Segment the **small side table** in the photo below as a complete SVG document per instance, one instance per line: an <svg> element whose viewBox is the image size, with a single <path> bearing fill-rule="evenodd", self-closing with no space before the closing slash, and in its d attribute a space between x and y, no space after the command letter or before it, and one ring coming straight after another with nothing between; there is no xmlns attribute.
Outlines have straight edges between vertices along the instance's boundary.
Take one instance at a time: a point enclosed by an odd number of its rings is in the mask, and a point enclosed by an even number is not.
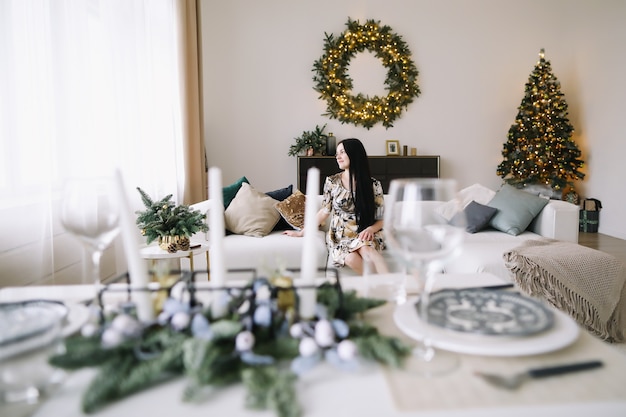
<svg viewBox="0 0 626 417"><path fill-rule="evenodd" d="M207 243L195 244L187 251L179 251L172 253L162 249L156 244L145 247L140 250L140 255L143 259L155 261L158 260L167 260L188 258L190 263L190 270L194 272L194 257L198 255L205 254L207 263L207 270L209 267L209 250L210 246L208 242Z"/></svg>

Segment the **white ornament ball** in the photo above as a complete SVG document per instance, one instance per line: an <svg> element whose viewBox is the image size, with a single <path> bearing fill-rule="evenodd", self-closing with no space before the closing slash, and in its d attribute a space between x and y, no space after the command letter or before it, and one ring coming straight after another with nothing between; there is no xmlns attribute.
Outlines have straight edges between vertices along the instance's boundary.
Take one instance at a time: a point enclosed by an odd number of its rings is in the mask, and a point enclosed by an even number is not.
<svg viewBox="0 0 626 417"><path fill-rule="evenodd" d="M253 347L255 342L255 338L253 334L249 331L241 331L236 337L235 343L237 351L250 351Z"/></svg>
<svg viewBox="0 0 626 417"><path fill-rule="evenodd" d="M258 288L256 292L256 299L261 301L265 300L269 300L271 297L271 292L270 288L266 285L263 285Z"/></svg>
<svg viewBox="0 0 626 417"><path fill-rule="evenodd" d="M140 332L141 326L139 322L134 318L129 315L125 314L120 314L113 319L111 323L111 328L115 329L125 336L132 336L137 334Z"/></svg>
<svg viewBox="0 0 626 417"><path fill-rule="evenodd" d="M88 321L81 329L81 335L84 337L88 338L92 337L96 335L98 331L99 326L93 323L89 322Z"/></svg>
<svg viewBox="0 0 626 417"><path fill-rule="evenodd" d="M301 323L294 323L290 328L290 333L291 337L295 338L299 338L303 337L304 333L303 327Z"/></svg>
<svg viewBox="0 0 626 417"><path fill-rule="evenodd" d="M311 337L304 337L299 344L299 352L301 356L306 357L311 356L315 354L320 350L315 340Z"/></svg>
<svg viewBox="0 0 626 417"><path fill-rule="evenodd" d="M334 332L331 323L327 320L321 320L316 323L315 328L315 340L320 347L327 347L331 346L334 342Z"/></svg>
<svg viewBox="0 0 626 417"><path fill-rule="evenodd" d="M168 321L170 317L169 314L164 311L163 311L157 316L157 320L158 324L163 325L167 324Z"/></svg>
<svg viewBox="0 0 626 417"><path fill-rule="evenodd" d="M101 341L102 345L106 348L110 348L115 347L122 343L124 341L124 337L122 333L113 327L110 327L103 332Z"/></svg>
<svg viewBox="0 0 626 417"><path fill-rule="evenodd" d="M185 312L179 311L173 315L170 322L173 328L177 330L182 330L188 327L189 324L191 319L189 314Z"/></svg>
<svg viewBox="0 0 626 417"><path fill-rule="evenodd" d="M352 341L347 339L340 342L337 347L337 353L340 358L345 361L352 360L357 355L358 351L357 345Z"/></svg>

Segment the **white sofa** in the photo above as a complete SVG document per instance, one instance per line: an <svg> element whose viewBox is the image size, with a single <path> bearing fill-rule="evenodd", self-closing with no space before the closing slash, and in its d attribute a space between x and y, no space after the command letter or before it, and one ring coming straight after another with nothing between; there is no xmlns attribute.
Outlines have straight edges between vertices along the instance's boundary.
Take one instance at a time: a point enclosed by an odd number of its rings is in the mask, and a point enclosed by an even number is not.
<svg viewBox="0 0 626 417"><path fill-rule="evenodd" d="M579 206L559 200L550 200L535 218L525 232L515 236L492 229L484 230L474 234L466 233L466 238L462 254L447 264L444 273L465 273L488 272L507 280L512 280L502 258L503 253L515 247L525 240L543 237L578 243ZM278 268L299 268L301 263L303 239L286 236L278 230L260 238L241 235L227 235L224 240L225 267L230 270L245 268L256 269L259 275L266 275L268 271ZM330 264L325 243L326 230L322 228L318 232L318 242L316 250L311 256L316 256L319 267ZM428 206L434 216L436 209L445 202L429 202ZM348 267L340 269L340 275L355 275ZM242 278L242 273L230 273L229 277ZM391 257L390 253L385 250L385 257ZM321 194L318 198L318 208L321 203Z"/></svg>

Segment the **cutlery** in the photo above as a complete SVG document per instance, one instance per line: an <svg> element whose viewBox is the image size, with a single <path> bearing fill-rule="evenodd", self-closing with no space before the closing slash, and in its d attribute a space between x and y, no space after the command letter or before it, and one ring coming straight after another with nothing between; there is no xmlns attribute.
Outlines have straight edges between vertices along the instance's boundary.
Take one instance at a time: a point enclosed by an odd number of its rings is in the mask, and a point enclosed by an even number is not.
<svg viewBox="0 0 626 417"><path fill-rule="evenodd" d="M497 387L505 389L514 390L520 387L526 381L530 379L535 379L559 375L567 373L593 369L603 366L602 361L591 361L548 367L535 368L513 375L505 375L486 373L475 370L474 374L482 378L487 382Z"/></svg>

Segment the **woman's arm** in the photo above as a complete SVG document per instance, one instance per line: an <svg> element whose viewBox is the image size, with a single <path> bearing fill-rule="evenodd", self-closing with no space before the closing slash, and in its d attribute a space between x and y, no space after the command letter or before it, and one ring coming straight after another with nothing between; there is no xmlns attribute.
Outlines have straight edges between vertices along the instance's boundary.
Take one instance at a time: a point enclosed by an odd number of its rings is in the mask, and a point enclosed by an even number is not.
<svg viewBox="0 0 626 417"><path fill-rule="evenodd" d="M366 241L370 241L374 239L374 235L383 228L383 220L381 219L382 220L377 220L376 222L359 233L359 239Z"/></svg>
<svg viewBox="0 0 626 417"><path fill-rule="evenodd" d="M329 217L330 213L327 213L324 209L320 209L316 214L316 219L318 227L320 226L318 225L323 225L328 217ZM284 234L293 237L302 237L304 234L304 229L300 229L302 230L287 230L282 233Z"/></svg>

